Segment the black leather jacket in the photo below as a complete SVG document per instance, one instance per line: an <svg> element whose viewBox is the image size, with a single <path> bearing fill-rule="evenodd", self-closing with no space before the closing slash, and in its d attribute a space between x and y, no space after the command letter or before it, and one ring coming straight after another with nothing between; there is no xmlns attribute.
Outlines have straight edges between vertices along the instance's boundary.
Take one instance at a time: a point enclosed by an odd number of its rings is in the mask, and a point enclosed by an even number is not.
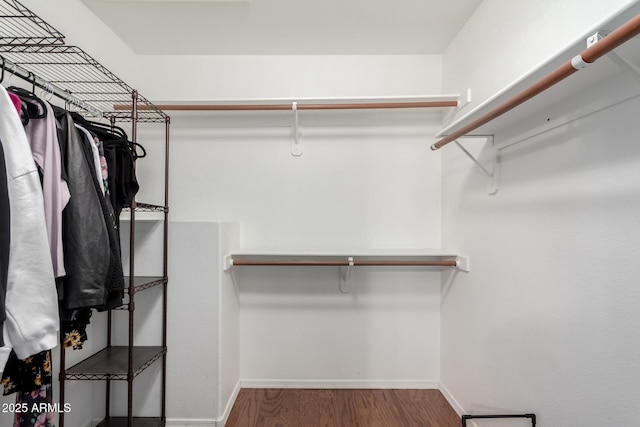
<svg viewBox="0 0 640 427"><path fill-rule="evenodd" d="M99 188L92 164L88 161L91 157L90 149L75 127L72 117L67 111L54 107L57 122L63 167L65 172L71 198L63 213L63 241L66 275L63 280L63 288L60 296L63 301L63 306L68 309L88 307L111 308L121 305L124 285L117 232L112 214L106 211L104 200Z"/></svg>

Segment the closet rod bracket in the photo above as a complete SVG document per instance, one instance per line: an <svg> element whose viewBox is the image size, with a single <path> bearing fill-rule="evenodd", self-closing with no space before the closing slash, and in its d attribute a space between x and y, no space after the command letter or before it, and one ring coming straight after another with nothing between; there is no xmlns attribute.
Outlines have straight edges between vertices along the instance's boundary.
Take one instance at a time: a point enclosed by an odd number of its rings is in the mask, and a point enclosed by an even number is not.
<svg viewBox="0 0 640 427"><path fill-rule="evenodd" d="M638 83L640 83L640 66L629 60L623 55L619 53L613 50L605 55L620 68L630 77L634 79ZM600 31L595 33L587 38L587 47L591 47L593 45L597 43L606 36L605 32Z"/></svg>
<svg viewBox="0 0 640 427"><path fill-rule="evenodd" d="M460 96L457 102L457 106L450 110L442 120L442 124L446 125L453 121L457 114L470 104L472 99L472 92L471 88L468 88L464 96L464 97Z"/></svg>
<svg viewBox="0 0 640 427"><path fill-rule="evenodd" d="M456 267L457 269L468 273L470 270L470 261L468 256L460 256L460 255L456 257Z"/></svg>
<svg viewBox="0 0 640 427"><path fill-rule="evenodd" d="M469 159L471 159L481 172L489 179L488 192L489 195L496 195L499 189L498 180L499 176L500 156L499 150L495 147L493 135L479 137L486 139L486 145L485 149L488 151L489 165L485 166L456 139L454 142Z"/></svg>
<svg viewBox="0 0 640 427"><path fill-rule="evenodd" d="M303 147L300 141L299 128L298 103L294 101L292 104L292 109L294 121L293 126L293 139L292 143L291 152L292 156L297 157L302 156L303 152Z"/></svg>
<svg viewBox="0 0 640 427"><path fill-rule="evenodd" d="M348 265L345 267L339 267L340 271L339 270L340 280L339 287L341 292L346 293L351 293L353 286L353 279L352 272L354 265L354 258L350 256L348 259Z"/></svg>

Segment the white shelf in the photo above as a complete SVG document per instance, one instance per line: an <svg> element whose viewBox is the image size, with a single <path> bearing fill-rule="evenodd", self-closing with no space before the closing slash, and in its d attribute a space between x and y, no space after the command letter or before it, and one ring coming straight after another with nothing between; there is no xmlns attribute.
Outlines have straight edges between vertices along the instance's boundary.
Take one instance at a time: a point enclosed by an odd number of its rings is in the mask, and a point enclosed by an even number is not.
<svg viewBox="0 0 640 427"><path fill-rule="evenodd" d="M264 248L256 249L244 248L235 250L224 257L225 270L231 269L234 265L234 260L243 261L251 260L260 262L277 261L305 262L329 262L333 261L344 262L351 260L356 262L378 261L382 264L386 262L439 261L457 261L457 268L464 271L469 271L469 258L460 255L453 251L447 251L439 249L400 248L384 249L305 249L286 249Z"/></svg>
<svg viewBox="0 0 640 427"><path fill-rule="evenodd" d="M482 136L493 135L513 124L542 112L567 99L588 91L593 87L601 83L623 74L623 70L608 58L603 57L572 75L535 97L497 118L485 124L468 134L470 136ZM528 73L503 89L487 100L440 131L436 136L440 138L449 135L476 120L513 97L583 51L587 48L587 38L597 32L611 32L640 13L640 2L635 2L614 15L607 18L568 46L562 49ZM636 64L640 64L640 40L636 37L614 50ZM637 91L637 85L629 90Z"/></svg>
<svg viewBox="0 0 640 427"><path fill-rule="evenodd" d="M308 249L286 248L242 248L232 251L231 255L247 257L250 256L265 256L263 257L276 256L283 257L287 256L306 257L304 256L323 257L358 256L371 257L454 257L458 255L455 252L438 249L406 248L391 248L387 249L375 248L350 248L344 249L312 248Z"/></svg>

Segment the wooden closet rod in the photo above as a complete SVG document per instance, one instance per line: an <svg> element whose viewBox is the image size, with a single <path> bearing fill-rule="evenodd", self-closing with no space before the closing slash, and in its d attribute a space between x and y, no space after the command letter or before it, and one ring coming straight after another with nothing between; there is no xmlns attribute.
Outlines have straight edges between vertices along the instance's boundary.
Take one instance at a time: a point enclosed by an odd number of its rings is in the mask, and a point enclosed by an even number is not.
<svg viewBox="0 0 640 427"><path fill-rule="evenodd" d="M311 104L297 103L297 110L338 110L361 109L393 109L458 107L458 101L421 101L419 102L397 102L339 103L315 103ZM221 104L217 105L213 104L156 104L156 107L165 111L284 111L293 109L292 103L280 104ZM114 106L114 110L130 110L132 106L119 104ZM149 107L142 105L138 109L143 110Z"/></svg>
<svg viewBox="0 0 640 427"><path fill-rule="evenodd" d="M399 261L354 260L352 264L347 260L339 260L335 261L327 260L266 260L232 259L232 266L347 266L351 265L355 266L413 266L436 267L457 267L457 260L412 261L409 260Z"/></svg>
<svg viewBox="0 0 640 427"><path fill-rule="evenodd" d="M518 94L474 121L438 141L431 146L431 150L436 150L453 141L468 134L483 125L502 115L533 97L537 95L581 69L605 55L640 33L640 15L638 15L585 50Z"/></svg>

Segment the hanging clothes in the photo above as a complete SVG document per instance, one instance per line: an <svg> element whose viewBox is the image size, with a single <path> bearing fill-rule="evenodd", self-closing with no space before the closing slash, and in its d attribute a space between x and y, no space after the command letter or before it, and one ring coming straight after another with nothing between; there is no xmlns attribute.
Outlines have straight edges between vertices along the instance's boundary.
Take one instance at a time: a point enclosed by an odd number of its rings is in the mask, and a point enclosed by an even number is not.
<svg viewBox="0 0 640 427"><path fill-rule="evenodd" d="M27 407L29 410L25 412L16 412L14 420L14 427L55 427L55 414L48 409L53 407L53 395L52 386L49 384L40 387L32 392L23 392L17 395L16 404L20 407Z"/></svg>
<svg viewBox="0 0 640 427"><path fill-rule="evenodd" d="M63 168L66 173L71 198L63 213L63 238L64 252L74 256L65 258L65 266L67 274L63 281L61 296L67 309L102 306L108 296L104 285L113 272L110 260L109 238L98 195L93 182L93 172L86 160L81 139L69 113L61 108L53 107L57 121Z"/></svg>
<svg viewBox="0 0 640 427"><path fill-rule="evenodd" d="M106 285L107 293L107 297L105 303L101 306L95 307L99 310L104 310L119 307L122 303L125 287L123 270L121 261L120 242L114 211L109 200L105 197L100 160L99 150L94 141L94 137L88 131L80 129L80 137L87 163L94 166L94 172L91 177L96 193L97 193L106 226L109 242L109 248L111 252L110 263L110 267L111 275L107 277Z"/></svg>
<svg viewBox="0 0 640 427"><path fill-rule="evenodd" d="M51 350L46 350L28 357L24 360L19 360L14 351L11 352L2 376L3 395L9 395L17 392L22 393L29 393L36 390L39 390L41 386L51 384L52 380Z"/></svg>
<svg viewBox="0 0 640 427"><path fill-rule="evenodd" d="M6 318L5 305L5 298L6 294L10 244L11 237L10 228L10 206L7 182L7 173L3 148L0 141L0 332L3 328L4 322ZM3 334L0 334L0 347L4 346Z"/></svg>
<svg viewBox="0 0 640 427"><path fill-rule="evenodd" d="M52 107L47 102L37 99L31 94L24 94L23 90L15 94L21 96L22 102L28 105L27 111L35 110L38 114L30 117L25 129L34 159L39 169L42 179L45 214L49 244L55 277L61 277L65 275L62 235L62 213L70 199L70 195L67 183L63 178L60 149L57 133L55 118Z"/></svg>
<svg viewBox="0 0 640 427"><path fill-rule="evenodd" d="M10 227L11 236L5 305L7 316L4 326L5 347L0 355L0 365L3 369L9 355L7 349L13 349L19 358L24 359L39 352L54 348L57 344L57 334L59 327L56 287L49 249L44 214L43 196L37 167L33 159L23 126L5 89L0 86L0 138L4 151L6 164L11 218Z"/></svg>
<svg viewBox="0 0 640 427"><path fill-rule="evenodd" d="M109 171L108 182L108 187L110 191L110 198L116 220L116 224L119 225L119 217L124 207L130 207L133 200L139 189L138 183L135 171L135 161L139 158L143 158L146 154L143 147L136 143L129 141L125 131L120 128L90 121L76 113L72 113L74 121L98 137L103 144L103 151ZM140 149L143 153L138 153L136 149Z"/></svg>
<svg viewBox="0 0 640 427"><path fill-rule="evenodd" d="M74 125L81 133L85 140L90 142L90 147L92 152L93 164L95 170L95 174L99 182L103 181L102 180L102 170L99 151L98 147L94 141L94 137L88 130L77 124ZM105 194L104 187L101 184L100 189L103 195Z"/></svg>

